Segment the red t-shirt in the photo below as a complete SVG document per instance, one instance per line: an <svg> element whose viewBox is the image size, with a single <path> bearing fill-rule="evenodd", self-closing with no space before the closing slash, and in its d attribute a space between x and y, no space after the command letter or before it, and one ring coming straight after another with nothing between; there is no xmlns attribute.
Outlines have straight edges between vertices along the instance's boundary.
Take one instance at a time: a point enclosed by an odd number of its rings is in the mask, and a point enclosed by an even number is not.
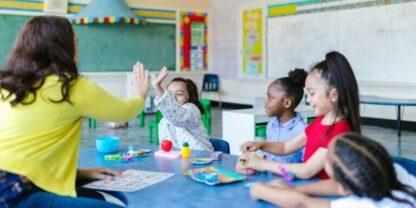
<svg viewBox="0 0 416 208"><path fill-rule="evenodd" d="M323 116L320 116L313 120L311 124L305 128L305 133L307 137L306 143L305 147L304 162L307 162L311 157L320 147L327 148L329 143L331 142L333 138L340 134L351 132L351 128L346 119L343 119L335 123L331 130L331 125L324 125L320 122L322 122ZM325 171L326 170L322 170L317 176L323 179L328 179L329 177ZM328 134L328 129L330 131Z"/></svg>

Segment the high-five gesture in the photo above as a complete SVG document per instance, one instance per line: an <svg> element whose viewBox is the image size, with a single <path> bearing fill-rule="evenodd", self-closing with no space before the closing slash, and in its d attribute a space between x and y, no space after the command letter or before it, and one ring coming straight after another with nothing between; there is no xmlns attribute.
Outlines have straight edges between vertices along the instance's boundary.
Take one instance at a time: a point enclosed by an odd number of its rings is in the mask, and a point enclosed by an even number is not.
<svg viewBox="0 0 416 208"><path fill-rule="evenodd" d="M141 96L145 99L146 99L148 92L149 88L148 77L148 72L145 68L143 64L139 62L137 62L134 67L134 71L133 69L134 74L134 78L131 84L132 90L134 96Z"/></svg>
<svg viewBox="0 0 416 208"><path fill-rule="evenodd" d="M156 91L157 95L157 96L161 97L164 93L164 89L161 86L161 84L165 78L166 78L169 73L169 72L166 66L162 67L160 72L156 77L156 74L154 74L152 75L151 84L154 90Z"/></svg>

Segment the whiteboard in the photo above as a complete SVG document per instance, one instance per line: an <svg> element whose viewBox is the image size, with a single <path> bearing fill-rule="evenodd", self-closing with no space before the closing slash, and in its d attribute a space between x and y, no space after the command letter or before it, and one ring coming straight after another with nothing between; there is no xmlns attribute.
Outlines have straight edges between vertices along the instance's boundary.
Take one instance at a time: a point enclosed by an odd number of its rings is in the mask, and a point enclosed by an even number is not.
<svg viewBox="0 0 416 208"><path fill-rule="evenodd" d="M362 81L416 83L416 2L411 2L360 8L321 12L269 18L267 22L267 55L268 77L272 78L286 76L288 71L298 67L308 69L325 58L325 54L330 51L336 50L344 54L350 63L358 80Z"/></svg>

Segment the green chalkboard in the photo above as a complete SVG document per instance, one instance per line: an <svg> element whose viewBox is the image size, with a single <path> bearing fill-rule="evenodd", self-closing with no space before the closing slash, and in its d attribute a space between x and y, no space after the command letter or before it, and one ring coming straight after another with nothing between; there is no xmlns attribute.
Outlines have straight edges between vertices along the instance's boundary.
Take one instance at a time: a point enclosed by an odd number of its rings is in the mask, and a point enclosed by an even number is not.
<svg viewBox="0 0 416 208"><path fill-rule="evenodd" d="M176 65L175 25L167 24L157 24L147 23L144 27L135 25L116 24L112 25L74 25L74 29L78 35L79 43L79 56L78 67L80 71L86 71L90 72L101 71L130 71L136 61L141 61L151 70L158 70L165 65L174 70ZM0 63L2 66L20 30L23 26L31 17L11 15L0 15Z"/></svg>
<svg viewBox="0 0 416 208"><path fill-rule="evenodd" d="M21 29L24 25L30 18L31 17L24 16L2 15L0 15L0 67L1 69L4 64L6 59Z"/></svg>

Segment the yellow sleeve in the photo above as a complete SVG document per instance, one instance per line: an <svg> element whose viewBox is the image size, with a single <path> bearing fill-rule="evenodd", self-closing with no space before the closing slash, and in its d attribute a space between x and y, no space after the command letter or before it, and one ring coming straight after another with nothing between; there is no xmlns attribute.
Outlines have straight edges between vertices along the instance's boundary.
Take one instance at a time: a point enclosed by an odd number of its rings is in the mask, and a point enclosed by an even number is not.
<svg viewBox="0 0 416 208"><path fill-rule="evenodd" d="M145 101L142 97L138 96L133 98L127 99L121 99L114 96L110 94L93 82L88 80L84 77L79 77L72 87L71 91L72 90L70 98L78 112L85 117L89 117L104 121L124 121L129 120L135 117L143 110Z"/></svg>

